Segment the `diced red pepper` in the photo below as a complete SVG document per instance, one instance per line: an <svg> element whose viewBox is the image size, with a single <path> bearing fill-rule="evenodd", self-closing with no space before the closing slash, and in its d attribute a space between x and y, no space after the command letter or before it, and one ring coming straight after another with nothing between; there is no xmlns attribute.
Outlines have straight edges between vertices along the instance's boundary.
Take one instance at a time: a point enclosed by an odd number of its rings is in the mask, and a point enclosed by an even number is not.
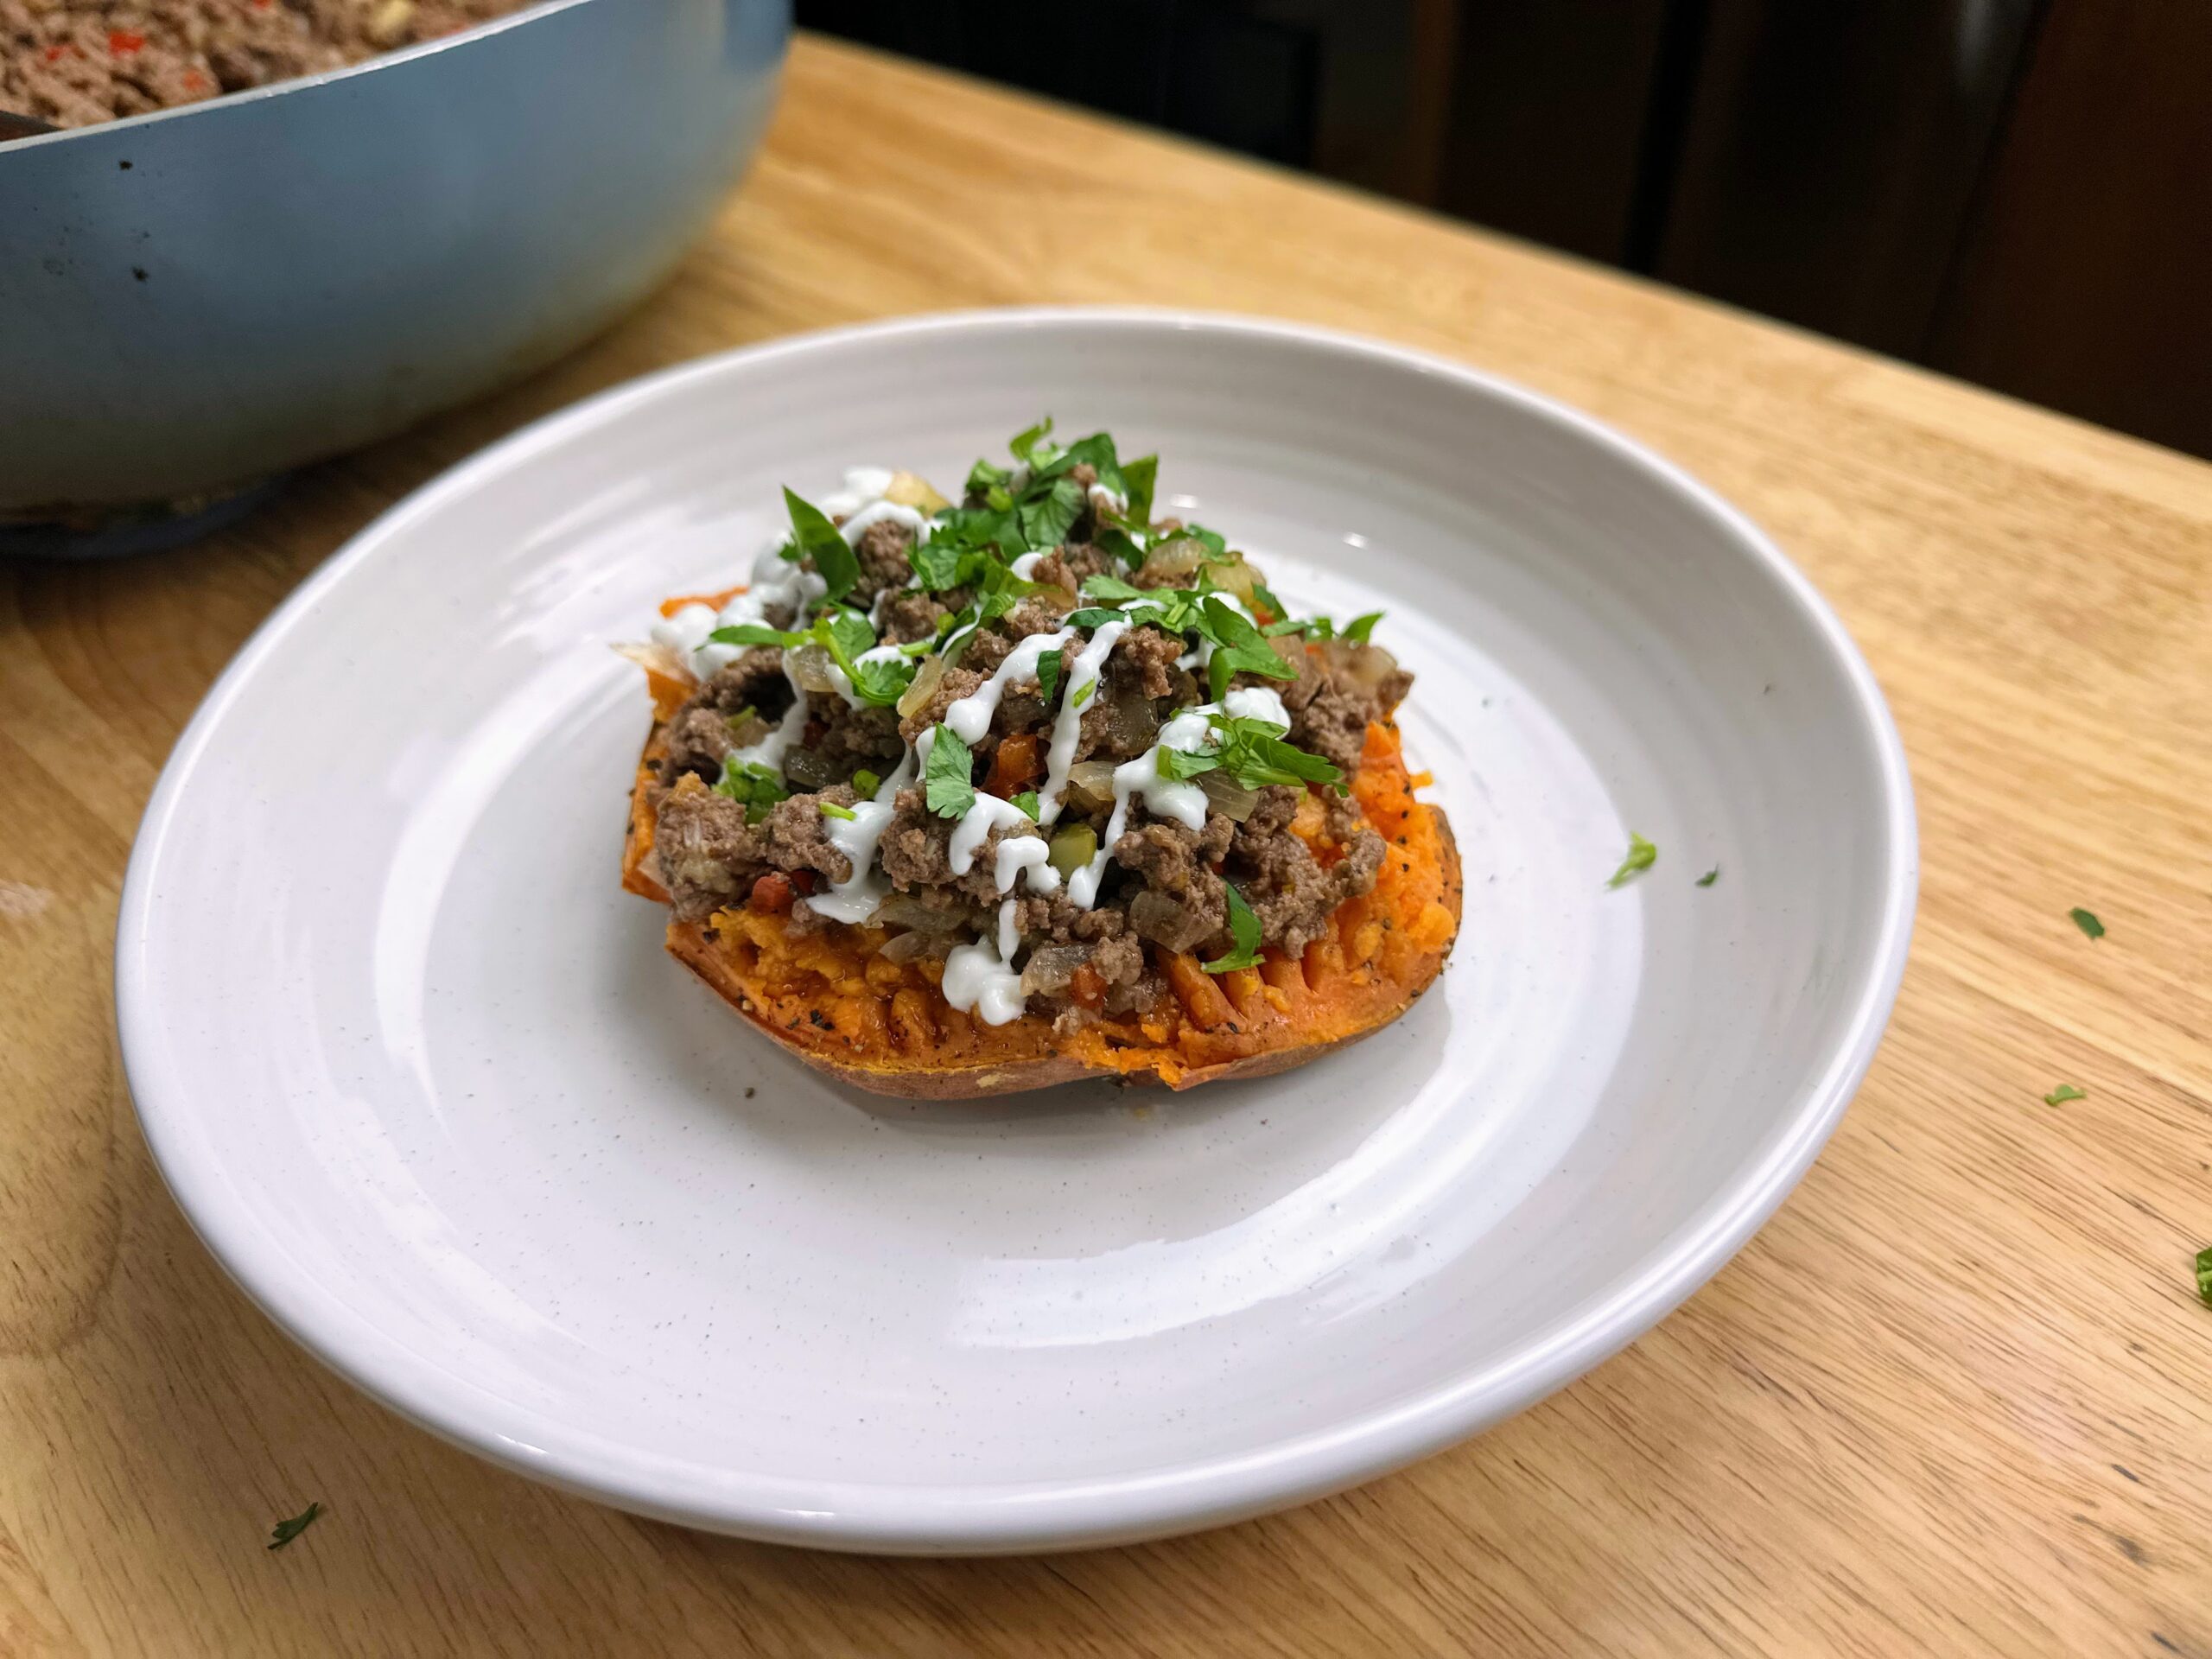
<svg viewBox="0 0 2212 1659"><path fill-rule="evenodd" d="M146 42L146 37L137 31L124 29L112 29L108 34L108 44L111 53L118 55L135 54L143 48Z"/></svg>
<svg viewBox="0 0 2212 1659"><path fill-rule="evenodd" d="M812 870L801 869L790 874L789 880L800 894L811 895L815 890L817 878Z"/></svg>
<svg viewBox="0 0 2212 1659"><path fill-rule="evenodd" d="M794 903L792 883L783 874L772 873L757 879L752 889L751 905L753 909L776 914L787 914Z"/></svg>
<svg viewBox="0 0 2212 1659"><path fill-rule="evenodd" d="M985 788L1002 797L1011 797L1030 781L1043 775L1045 770L1040 760L1041 745L1034 734L1019 734L1003 738L998 747Z"/></svg>

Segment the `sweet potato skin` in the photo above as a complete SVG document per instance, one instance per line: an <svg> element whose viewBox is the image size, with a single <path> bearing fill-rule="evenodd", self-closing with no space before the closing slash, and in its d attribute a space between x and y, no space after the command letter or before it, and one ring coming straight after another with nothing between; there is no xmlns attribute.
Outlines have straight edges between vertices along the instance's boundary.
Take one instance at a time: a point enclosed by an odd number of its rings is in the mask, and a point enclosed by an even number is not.
<svg viewBox="0 0 2212 1659"><path fill-rule="evenodd" d="M1209 977L1209 1019L1178 1013L1176 1042L1149 1046L1119 1036L1109 1044L1095 1027L1068 1044L1056 1042L1046 1020L1025 1020L984 1035L984 1045L1007 1050L979 1057L963 1052L975 1043L918 1041L901 1052L882 1040L881 1019L864 1010L856 1029L850 1006L880 999L824 995L812 1006L775 996L749 965L754 954L727 929L762 925L731 912L703 922L668 924L665 948L734 1008L796 1058L845 1084L880 1096L956 1101L1024 1092L1094 1077L1182 1090L1208 1083L1278 1075L1370 1035L1401 1017L1437 977L1458 936L1463 902L1463 872L1450 824L1440 810L1412 799L1409 785L1387 793L1389 809L1376 824L1395 846L1419 843L1435 868L1437 891L1421 907L1420 934L1384 957L1363 957L1348 979L1339 940L1310 948L1306 966L1271 957L1265 974L1245 970L1235 1001L1262 1010L1256 1030L1244 1030L1236 1004ZM658 722L640 760L626 834L622 883L630 893L666 903L653 855L654 769L665 747ZM1268 1042L1262 1034L1287 1035L1281 984L1305 997L1318 954L1335 957L1317 966L1325 981L1317 995L1339 995L1350 1007L1321 1039ZM1367 763L1406 785L1394 731L1371 729ZM1263 996L1276 1006L1273 1017L1255 999ZM938 1014L967 1029L966 1016Z"/></svg>

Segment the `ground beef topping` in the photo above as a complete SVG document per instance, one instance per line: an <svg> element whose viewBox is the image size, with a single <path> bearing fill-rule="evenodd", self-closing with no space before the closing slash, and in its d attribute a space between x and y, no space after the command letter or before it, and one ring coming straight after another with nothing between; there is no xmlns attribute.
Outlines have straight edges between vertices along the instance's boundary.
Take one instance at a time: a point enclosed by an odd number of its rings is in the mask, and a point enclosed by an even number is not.
<svg viewBox="0 0 2212 1659"><path fill-rule="evenodd" d="M1060 1030L1155 1006L1171 955L1225 966L1263 950L1294 957L1321 937L1344 901L1372 889L1386 846L1346 791L1372 725L1389 722L1412 678L1367 637L1373 617L1342 633L1325 619L1292 620L1248 561L1209 530L1149 517L1150 469L1124 471L1103 434L1060 449L1033 432L1016 441L1014 466L978 462L959 508L903 512L873 505L886 474L850 474L856 485L812 520L795 510L789 560L765 555L758 581L774 599L685 612L655 636L703 677L665 724L656 845L680 918L753 903L788 908L794 929L826 929L854 915L947 963L946 985L1020 982L1016 996L976 1001L1052 1017ZM901 501L944 499L914 480Z"/></svg>

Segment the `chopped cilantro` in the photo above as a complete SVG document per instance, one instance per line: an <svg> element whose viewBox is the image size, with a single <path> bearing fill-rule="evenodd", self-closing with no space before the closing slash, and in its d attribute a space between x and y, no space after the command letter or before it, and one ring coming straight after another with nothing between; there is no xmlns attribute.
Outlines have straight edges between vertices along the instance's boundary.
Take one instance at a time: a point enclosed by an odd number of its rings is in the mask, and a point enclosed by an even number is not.
<svg viewBox="0 0 2212 1659"><path fill-rule="evenodd" d="M1040 422L1014 436L1009 444L1010 452L1020 461L1033 468L1042 464L1033 459L1038 445L1050 435L1053 426L1052 419L1048 414Z"/></svg>
<svg viewBox="0 0 2212 1659"><path fill-rule="evenodd" d="M1205 972L1217 975L1252 966L1258 962L1262 936L1262 924L1234 884L1224 883L1233 948L1226 956L1200 964Z"/></svg>
<svg viewBox="0 0 2212 1659"><path fill-rule="evenodd" d="M1102 431L1075 441L1056 458L1037 468L1038 479L1055 479L1070 472L1078 464L1090 464L1099 484L1117 495L1127 495L1127 488L1112 437Z"/></svg>
<svg viewBox="0 0 2212 1659"><path fill-rule="evenodd" d="M747 824L759 824L774 805L789 797L790 792L779 773L760 762L749 762L733 769L726 761L723 777L714 786L715 791L744 805Z"/></svg>
<svg viewBox="0 0 2212 1659"><path fill-rule="evenodd" d="M734 734L742 730L747 723L759 717L757 709L749 703L735 713L725 716L726 724Z"/></svg>
<svg viewBox="0 0 2212 1659"><path fill-rule="evenodd" d="M1063 673L1065 654L1062 649L1056 647L1039 653L1037 664L1041 699L1049 709L1052 703Z"/></svg>
<svg viewBox="0 0 2212 1659"><path fill-rule="evenodd" d="M1295 785L1314 784L1334 787L1340 795L1348 792L1342 770L1327 759L1300 749L1285 740L1283 728L1262 720L1217 713L1210 715L1223 768L1244 786L1255 788L1275 785Z"/></svg>
<svg viewBox="0 0 2212 1659"><path fill-rule="evenodd" d="M1629 849L1619 867L1605 884L1611 888L1618 888L1637 874L1653 866L1656 857L1656 847L1639 834L1631 832Z"/></svg>
<svg viewBox="0 0 2212 1659"><path fill-rule="evenodd" d="M1201 525L1192 524L1185 526L1182 535L1200 541L1212 558L1217 560L1225 559L1229 554L1225 539L1218 533Z"/></svg>
<svg viewBox="0 0 2212 1659"><path fill-rule="evenodd" d="M857 582L860 572L856 556L830 518L787 487L784 491L797 549L802 558L810 558L827 585L826 598L841 599Z"/></svg>
<svg viewBox="0 0 2212 1659"><path fill-rule="evenodd" d="M1076 518L1080 515L1084 500L1084 491L1072 478L1064 475L1053 479L1048 491L1023 501L1018 511L1022 532L1033 548L1049 549L1061 545Z"/></svg>
<svg viewBox="0 0 2212 1659"><path fill-rule="evenodd" d="M925 802L931 811L950 819L962 817L975 804L976 792L972 782L972 757L966 743L941 721L936 726L925 776Z"/></svg>
<svg viewBox="0 0 2212 1659"><path fill-rule="evenodd" d="M2071 918L2084 934L2092 940L2104 937L2107 931L2101 920L2090 911L2076 906L2069 912Z"/></svg>
<svg viewBox="0 0 2212 1659"><path fill-rule="evenodd" d="M1095 695L1098 685L1098 679L1095 677L1074 690L1071 697L1071 706L1077 709L1086 707Z"/></svg>
<svg viewBox="0 0 2212 1659"><path fill-rule="evenodd" d="M1129 533L1110 525L1096 529L1091 539L1094 543L1122 564L1133 567L1141 564L1145 556L1143 549Z"/></svg>
<svg viewBox="0 0 2212 1659"><path fill-rule="evenodd" d="M1694 885L1701 888L1713 887L1719 875L1719 867L1717 865L1697 879Z"/></svg>
<svg viewBox="0 0 2212 1659"><path fill-rule="evenodd" d="M1380 620L1383 613L1378 610L1358 616L1346 625L1343 632L1343 638L1354 644L1363 645L1368 643L1374 626Z"/></svg>
<svg viewBox="0 0 2212 1659"><path fill-rule="evenodd" d="M820 810L823 815L847 821L856 821L857 814L853 809L829 801L818 802Z"/></svg>
<svg viewBox="0 0 2212 1659"><path fill-rule="evenodd" d="M711 643L750 646L766 645L791 648L808 643L811 634L779 630L762 624L743 623L715 628L708 637Z"/></svg>
<svg viewBox="0 0 2212 1659"><path fill-rule="evenodd" d="M972 496L980 496L995 487L1004 487L1011 475L1007 469L999 467L985 459L979 458L971 467L964 484L964 493Z"/></svg>
<svg viewBox="0 0 2212 1659"><path fill-rule="evenodd" d="M2043 1096L2046 1104L2055 1106L2072 1101L2086 1098L2088 1092L2069 1084L2063 1084Z"/></svg>
<svg viewBox="0 0 2212 1659"><path fill-rule="evenodd" d="M2195 1276L2198 1296L2209 1306L2212 1306L2212 1246L2198 1251L2194 1259Z"/></svg>
<svg viewBox="0 0 2212 1659"><path fill-rule="evenodd" d="M1080 587L1083 596L1124 603L1149 597L1146 591L1116 577L1100 573L1086 577Z"/></svg>
<svg viewBox="0 0 2212 1659"><path fill-rule="evenodd" d="M1287 607L1267 585L1255 580L1253 585L1253 596L1262 608L1267 611L1274 622L1280 623L1288 618L1289 613Z"/></svg>
<svg viewBox="0 0 2212 1659"><path fill-rule="evenodd" d="M1128 501L1126 521L1140 530L1148 528L1151 520L1159 458L1154 454L1124 463L1120 469Z"/></svg>
<svg viewBox="0 0 2212 1659"><path fill-rule="evenodd" d="M312 1502L297 1516L277 1522L272 1529L270 1542L265 1547L271 1551L283 1548L295 1539L319 1517L323 1511L320 1502Z"/></svg>
<svg viewBox="0 0 2212 1659"><path fill-rule="evenodd" d="M934 537L927 542L918 541L909 550L909 561L925 592L939 593L974 582L987 556L977 549L963 547L949 537Z"/></svg>
<svg viewBox="0 0 2212 1659"><path fill-rule="evenodd" d="M1039 808L1039 797L1034 790L1022 791L1011 798L1010 804L1034 822L1038 817Z"/></svg>
<svg viewBox="0 0 2212 1659"><path fill-rule="evenodd" d="M894 705L912 683L917 668L909 655L861 660L877 647L874 630L861 613L842 610L828 611L817 618L812 632L846 677L855 695L864 702L879 707Z"/></svg>
<svg viewBox="0 0 2212 1659"><path fill-rule="evenodd" d="M872 799L880 788L881 779L874 772L862 767L855 772L851 780L852 785L859 798Z"/></svg>
<svg viewBox="0 0 2212 1659"><path fill-rule="evenodd" d="M1199 607L1199 629L1216 646L1208 664L1211 696L1217 702L1224 696L1232 676L1242 671L1278 679L1295 679L1298 672L1285 662L1252 622L1218 598L1209 594Z"/></svg>
<svg viewBox="0 0 2212 1659"><path fill-rule="evenodd" d="M1140 620L1124 617L1119 612L1102 607L1092 607L1079 609L1071 613L1065 619L1067 625L1079 628L1094 630L1111 621Z"/></svg>

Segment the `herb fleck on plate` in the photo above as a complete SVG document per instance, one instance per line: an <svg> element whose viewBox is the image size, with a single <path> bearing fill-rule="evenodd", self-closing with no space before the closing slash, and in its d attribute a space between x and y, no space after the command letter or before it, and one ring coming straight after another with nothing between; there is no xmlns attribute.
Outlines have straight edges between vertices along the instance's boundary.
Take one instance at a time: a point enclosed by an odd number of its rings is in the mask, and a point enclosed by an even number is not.
<svg viewBox="0 0 2212 1659"><path fill-rule="evenodd" d="M2055 1106L2072 1101L2087 1098L2087 1091L2069 1084L2062 1084L2043 1096L2046 1104Z"/></svg>
<svg viewBox="0 0 2212 1659"><path fill-rule="evenodd" d="M1628 852L1618 868L1605 884L1610 888L1618 888L1637 875L1655 865L1656 855L1656 845L1639 834L1631 831Z"/></svg>
<svg viewBox="0 0 2212 1659"><path fill-rule="evenodd" d="M2105 937L2107 929L2096 915L2085 908L2075 906L2069 912L2070 918L2084 934L2093 940Z"/></svg>

